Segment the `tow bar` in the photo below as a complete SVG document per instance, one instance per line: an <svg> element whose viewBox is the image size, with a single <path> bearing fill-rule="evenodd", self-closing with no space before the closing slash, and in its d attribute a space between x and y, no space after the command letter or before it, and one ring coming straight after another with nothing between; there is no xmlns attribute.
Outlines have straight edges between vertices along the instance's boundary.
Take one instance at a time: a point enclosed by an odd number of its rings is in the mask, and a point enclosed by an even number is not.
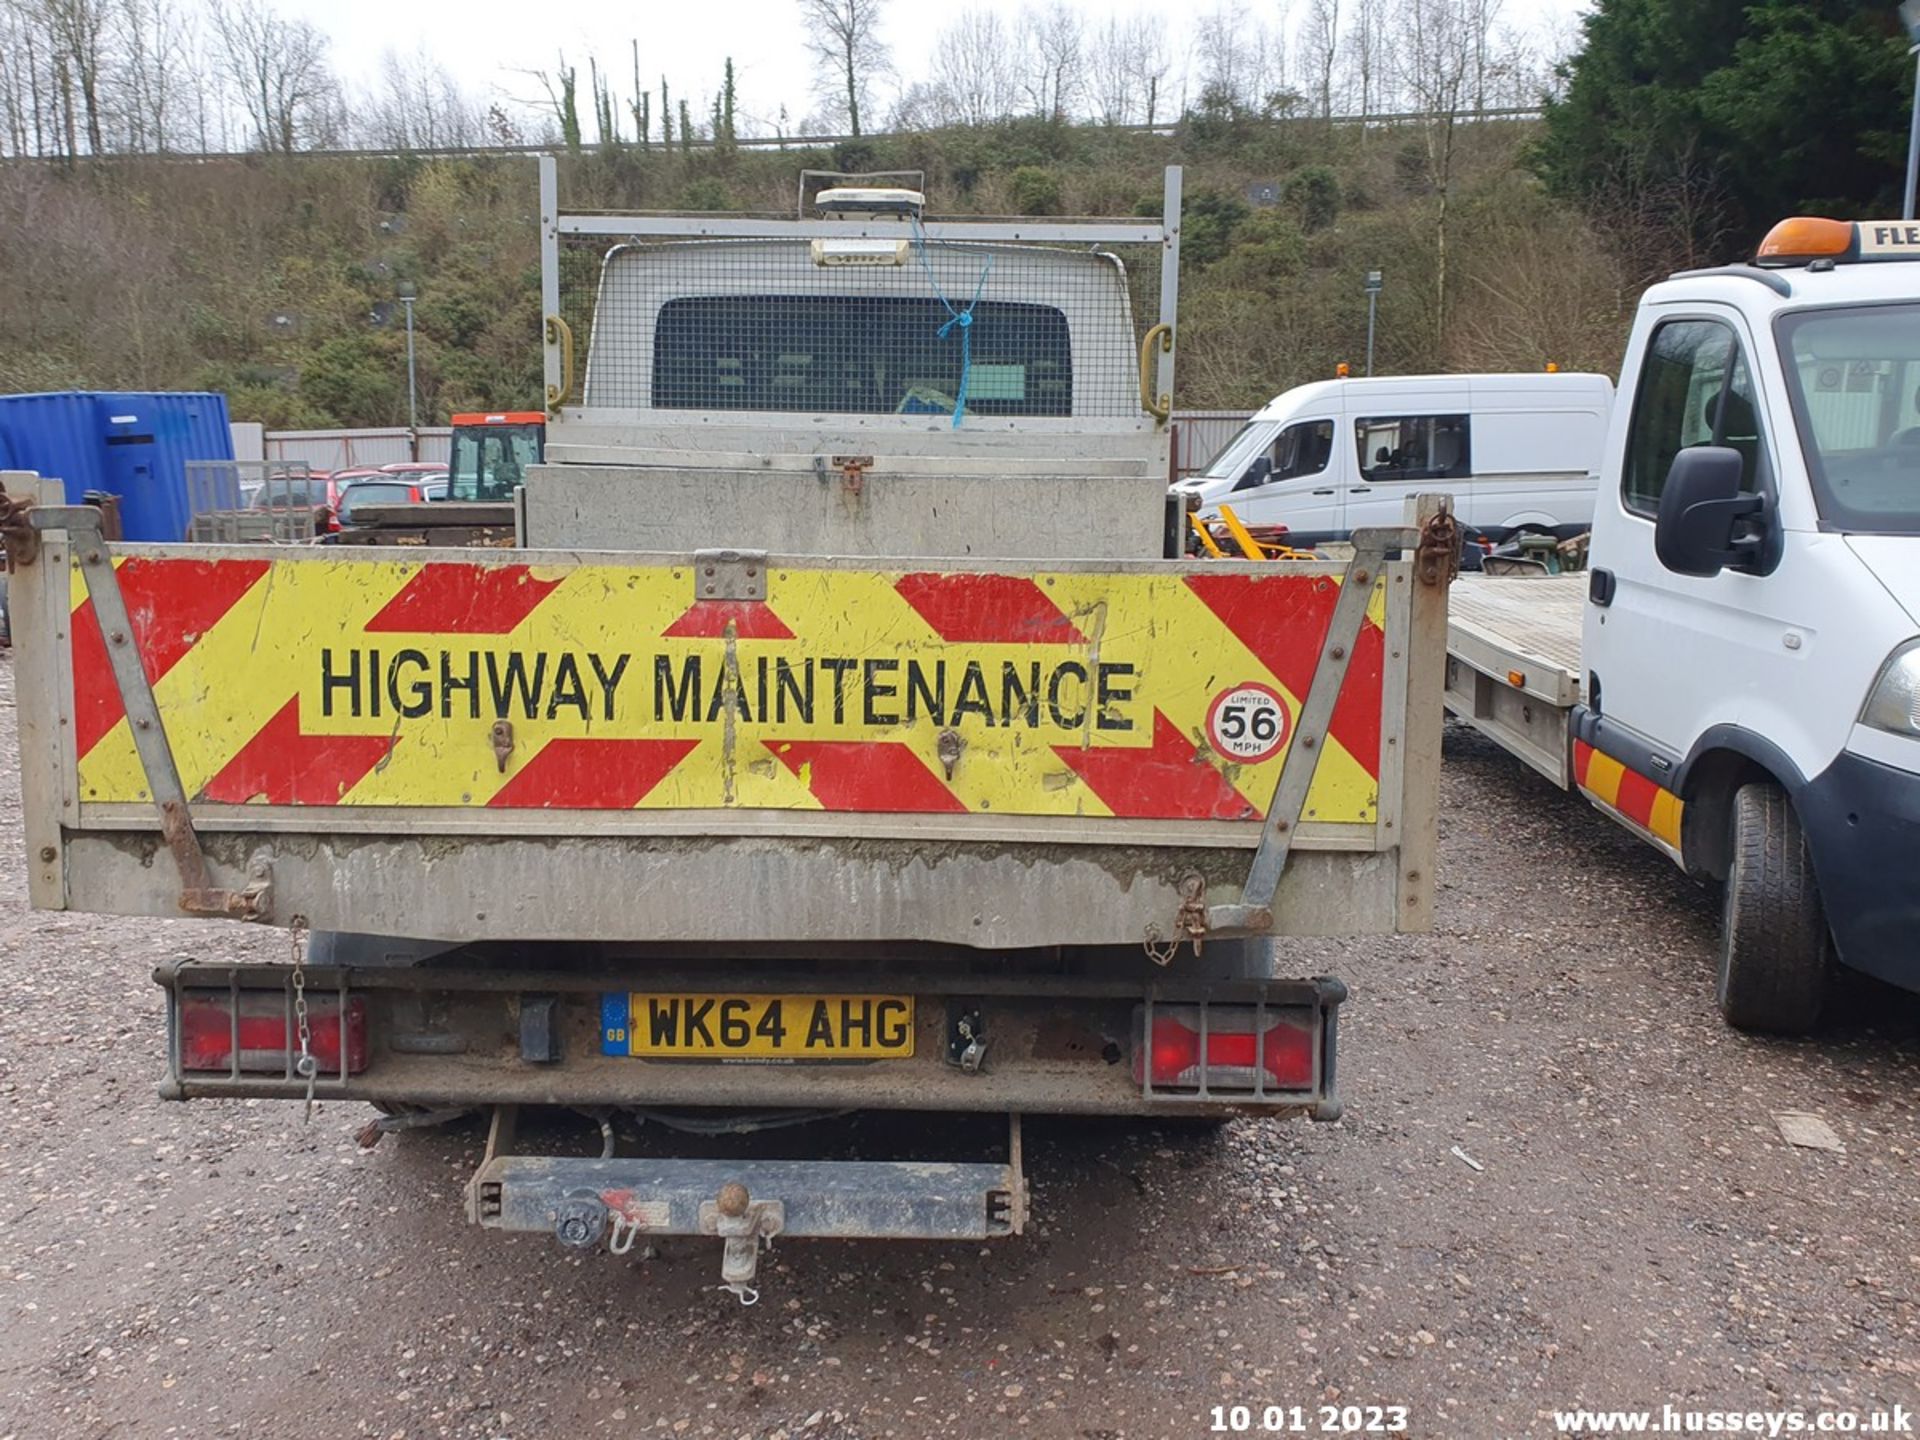
<svg viewBox="0 0 1920 1440"><path fill-rule="evenodd" d="M775 1237L981 1240L1023 1233L1027 1206L1019 1114L1010 1115L1005 1162L791 1161L632 1157L586 1158L516 1153L517 1109L506 1105L493 1110L485 1159L468 1187L468 1218L486 1228L552 1234L564 1247L625 1255L641 1236L704 1235L722 1240L721 1286L747 1305L753 1304L760 1253Z"/></svg>

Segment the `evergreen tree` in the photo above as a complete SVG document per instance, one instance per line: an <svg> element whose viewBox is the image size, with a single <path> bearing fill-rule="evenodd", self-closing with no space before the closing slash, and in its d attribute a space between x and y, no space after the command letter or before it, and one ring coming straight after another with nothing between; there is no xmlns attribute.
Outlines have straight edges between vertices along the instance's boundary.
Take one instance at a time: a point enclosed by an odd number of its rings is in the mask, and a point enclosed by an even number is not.
<svg viewBox="0 0 1920 1440"><path fill-rule="evenodd" d="M1600 0L1583 21L1583 48L1561 68L1565 96L1550 103L1533 160L1554 191L1609 215L1662 228L1671 260L1690 262L1745 254L1779 216L1815 209L1849 216L1897 207L1912 74L1894 5L1841 0Z"/></svg>

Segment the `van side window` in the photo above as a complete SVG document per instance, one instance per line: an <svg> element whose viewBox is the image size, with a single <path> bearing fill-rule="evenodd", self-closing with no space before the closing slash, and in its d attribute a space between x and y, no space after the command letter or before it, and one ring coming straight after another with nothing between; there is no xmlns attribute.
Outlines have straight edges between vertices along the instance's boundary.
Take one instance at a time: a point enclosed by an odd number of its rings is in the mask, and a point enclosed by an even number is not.
<svg viewBox="0 0 1920 1440"><path fill-rule="evenodd" d="M1255 457L1234 487L1236 491L1250 489L1277 481L1314 475L1325 470L1331 459L1334 427L1330 419L1297 423L1286 427L1269 448Z"/></svg>
<svg viewBox="0 0 1920 1440"><path fill-rule="evenodd" d="M1364 418L1355 420L1355 432L1361 475L1368 481L1391 481L1463 477L1471 473L1470 420L1466 414Z"/></svg>
<svg viewBox="0 0 1920 1440"><path fill-rule="evenodd" d="M1623 502L1629 510L1650 518L1656 514L1669 469L1680 449L1716 443L1736 449L1744 458L1742 489L1752 491L1767 473L1767 460L1760 434L1751 373L1732 329L1718 320L1691 319L1666 322L1653 333L1637 384L1622 480Z"/></svg>

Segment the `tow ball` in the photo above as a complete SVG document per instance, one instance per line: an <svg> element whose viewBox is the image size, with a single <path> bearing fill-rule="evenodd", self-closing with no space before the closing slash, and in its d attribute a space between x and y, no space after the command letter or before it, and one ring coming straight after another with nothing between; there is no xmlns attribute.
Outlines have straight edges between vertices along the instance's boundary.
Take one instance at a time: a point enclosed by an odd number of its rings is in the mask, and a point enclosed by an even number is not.
<svg viewBox="0 0 1920 1440"><path fill-rule="evenodd" d="M722 1186L714 1200L702 1202L699 1212L700 1233L717 1235L723 1239L722 1287L735 1295L744 1306L756 1303L760 1295L751 1283L755 1279L762 1239L769 1241L784 1228L784 1206L780 1200L753 1200L745 1185L735 1180Z"/></svg>

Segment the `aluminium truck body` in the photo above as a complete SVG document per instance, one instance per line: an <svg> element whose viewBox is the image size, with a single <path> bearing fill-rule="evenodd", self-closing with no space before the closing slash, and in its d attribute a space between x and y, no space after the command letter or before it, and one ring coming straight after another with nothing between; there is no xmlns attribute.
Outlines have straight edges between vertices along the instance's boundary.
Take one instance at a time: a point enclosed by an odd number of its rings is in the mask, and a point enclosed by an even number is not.
<svg viewBox="0 0 1920 1440"><path fill-rule="evenodd" d="M1437 501L1405 524L1363 532L1351 563L1231 564L1168 559L1165 428L1174 285L1163 278L1160 322L1138 333L1120 261L1085 247L1143 245L1177 275L1177 171L1161 223L965 225L904 215L784 222L561 215L543 167L551 421L546 458L516 496L517 545L499 550L104 545L76 509L13 510L23 759L34 904L89 912L222 915L296 931L284 966L187 960L158 976L171 1001L167 1095L364 1098L406 1118L479 1108L493 1115L488 1156L468 1195L473 1220L618 1249L643 1232L720 1235L728 1283L745 1288L771 1234L981 1236L1020 1229L1019 1113L1333 1115L1339 983L1275 961L1274 936L1394 933L1431 923L1444 597L1457 542ZM519 1107L560 1105L699 1126L714 1108L763 1117L878 1108L1010 1114L1010 1151L989 1162L699 1160L619 1154L610 1119L602 1160L565 1160L517 1142ZM656 294L642 307L608 303L610 281L645 246ZM559 294L562 242L593 248L592 301ZM760 291L729 242L748 229L781 248ZM702 405L675 411L606 389L623 373ZM741 297L772 300L757 327L726 320ZM725 301L675 335L678 301ZM713 403L743 385L764 410Z"/></svg>

